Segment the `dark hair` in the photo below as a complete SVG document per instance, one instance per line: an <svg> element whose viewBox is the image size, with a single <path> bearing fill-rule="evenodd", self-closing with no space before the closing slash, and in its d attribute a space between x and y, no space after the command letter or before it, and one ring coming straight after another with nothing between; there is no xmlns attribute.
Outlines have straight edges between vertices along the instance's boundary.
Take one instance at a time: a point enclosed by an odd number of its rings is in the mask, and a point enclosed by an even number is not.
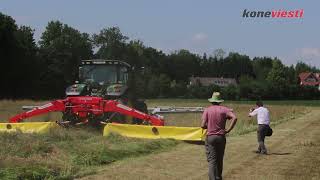
<svg viewBox="0 0 320 180"><path fill-rule="evenodd" d="M263 106L263 102L261 101L257 101L256 104L258 107L262 107Z"/></svg>

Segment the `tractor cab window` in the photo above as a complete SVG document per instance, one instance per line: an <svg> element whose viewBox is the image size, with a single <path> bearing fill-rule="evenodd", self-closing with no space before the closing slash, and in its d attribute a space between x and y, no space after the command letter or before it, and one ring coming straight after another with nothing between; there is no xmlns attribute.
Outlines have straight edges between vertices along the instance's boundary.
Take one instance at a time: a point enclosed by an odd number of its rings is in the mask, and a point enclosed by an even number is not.
<svg viewBox="0 0 320 180"><path fill-rule="evenodd" d="M93 82L101 84L105 84L126 83L128 79L128 72L126 67L124 67L116 65L85 65L79 68L79 70L80 80L86 82Z"/></svg>
<svg viewBox="0 0 320 180"><path fill-rule="evenodd" d="M127 67L120 67L119 74L119 81L122 81L120 82L126 84L128 80L128 71Z"/></svg>

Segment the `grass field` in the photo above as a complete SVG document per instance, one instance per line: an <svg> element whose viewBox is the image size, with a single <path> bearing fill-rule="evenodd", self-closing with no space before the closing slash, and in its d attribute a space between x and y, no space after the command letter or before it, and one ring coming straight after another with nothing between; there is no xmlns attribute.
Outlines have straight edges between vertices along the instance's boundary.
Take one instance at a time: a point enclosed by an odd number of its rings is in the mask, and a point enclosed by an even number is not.
<svg viewBox="0 0 320 180"><path fill-rule="evenodd" d="M65 179L70 179L94 173L97 167L130 157L134 157L162 151L166 151L180 143L173 140L152 140L130 139L115 135L108 137L102 137L100 131L89 129L56 129L47 134L40 135L34 134L4 133L0 135L0 140L3 144L0 147L0 179L44 179L54 179L58 178ZM254 102L247 102L243 103L235 102L226 102L225 105L233 109L239 120L234 130L231 135L235 135L244 134L255 130L256 121L247 117L248 109L254 106ZM282 106L277 103L266 104L270 110L273 125L296 118L306 112L308 108L298 105L288 105ZM9 117L21 111L21 105L38 105L46 103L27 100L17 101L4 100L0 102L0 120L5 123ZM183 126L199 126L200 123L201 113L184 113L182 114L165 114L166 125ZM202 106L204 107L210 105L204 100L147 100L148 107L161 106ZM33 118L30 121L53 121L61 118L60 113L53 113Z"/></svg>
<svg viewBox="0 0 320 180"><path fill-rule="evenodd" d="M270 110L271 116L271 126L273 126L280 123L297 117L304 114L308 111L306 107L309 104L315 105L317 103L311 103L307 101L294 102L290 105L289 101L281 101L277 102L273 101L266 101L265 106ZM249 118L248 115L249 109L255 106L255 101L235 102L228 102L228 101L222 104L232 109L236 115L238 119L237 125L230 135L239 135L247 133L256 129L256 122L255 118ZM166 125L173 126L185 126L196 127L200 126L201 122L201 113L183 113L181 114L165 114ZM190 100L192 99L182 100L177 99L169 100L162 99L158 100L148 100L147 104L152 107L161 106L193 106L206 107L210 105L207 100ZM302 105L303 102L307 105L303 106Z"/></svg>
<svg viewBox="0 0 320 180"><path fill-rule="evenodd" d="M319 154L320 150L320 112L319 108L307 107L310 112L300 117L282 123L273 128L274 132L273 137L266 137L266 144L268 151L268 155L259 155L253 152L257 147L257 141L256 132L252 132L239 136L227 137L227 142L224 160L223 179L228 180L316 180L320 179L320 158ZM206 158L204 145L181 143L170 151L160 153L156 155L149 155L117 162L106 166L102 166L95 175L85 176L82 180L127 179L134 180L138 180L142 179L146 180L163 179L173 180L188 179L199 180L208 179L208 164Z"/></svg>

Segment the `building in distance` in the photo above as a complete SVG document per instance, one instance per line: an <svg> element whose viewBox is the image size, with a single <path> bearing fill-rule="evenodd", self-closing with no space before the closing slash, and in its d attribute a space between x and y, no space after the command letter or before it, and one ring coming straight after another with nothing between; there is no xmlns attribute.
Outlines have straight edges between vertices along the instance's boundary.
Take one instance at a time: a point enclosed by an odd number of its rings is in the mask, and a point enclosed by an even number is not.
<svg viewBox="0 0 320 180"><path fill-rule="evenodd" d="M236 86L237 84L236 79L232 78L214 77L191 77L189 78L190 82L189 85L198 85L205 86L218 85L216 86L224 87L232 85Z"/></svg>

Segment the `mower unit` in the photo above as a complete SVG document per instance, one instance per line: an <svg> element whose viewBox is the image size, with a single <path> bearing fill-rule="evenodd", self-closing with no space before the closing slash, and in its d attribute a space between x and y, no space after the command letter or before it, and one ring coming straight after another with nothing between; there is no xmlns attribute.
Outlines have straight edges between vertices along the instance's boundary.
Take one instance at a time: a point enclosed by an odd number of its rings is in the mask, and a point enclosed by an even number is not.
<svg viewBox="0 0 320 180"><path fill-rule="evenodd" d="M137 110L127 106L120 103L115 100L106 100L100 97L80 96L75 97L67 97L66 99L53 101L42 106L37 107L31 110L17 115L13 117L8 120L12 123L17 123L22 121L23 119L43 114L50 112L62 112L64 120L57 123L60 124L68 124L72 125L89 124L96 125L102 123L106 123L113 122L112 117L117 113L133 117L142 120L142 124L148 124L156 126L163 126L164 122L161 118L141 112Z"/></svg>

